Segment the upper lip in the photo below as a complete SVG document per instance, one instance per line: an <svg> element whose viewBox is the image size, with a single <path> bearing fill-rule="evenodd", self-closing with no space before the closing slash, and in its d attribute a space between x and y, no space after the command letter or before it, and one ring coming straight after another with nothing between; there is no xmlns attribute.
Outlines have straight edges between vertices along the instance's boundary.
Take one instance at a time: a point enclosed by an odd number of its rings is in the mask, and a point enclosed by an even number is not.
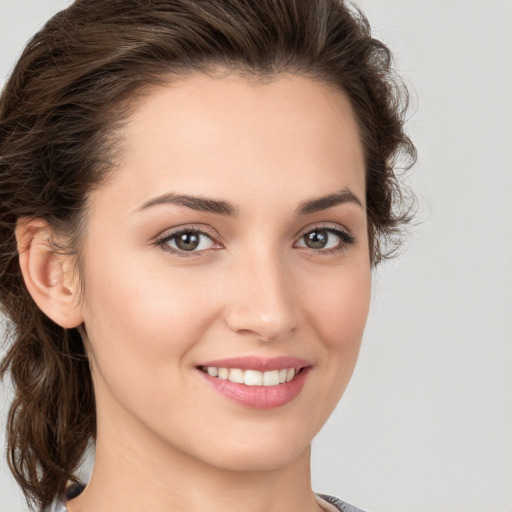
<svg viewBox="0 0 512 512"><path fill-rule="evenodd" d="M313 364L306 360L300 358L288 356L283 356L271 358L266 358L255 356L244 356L217 360L207 361L197 365L201 367L234 368L246 370L268 371L275 370L293 368L298 369L310 366Z"/></svg>

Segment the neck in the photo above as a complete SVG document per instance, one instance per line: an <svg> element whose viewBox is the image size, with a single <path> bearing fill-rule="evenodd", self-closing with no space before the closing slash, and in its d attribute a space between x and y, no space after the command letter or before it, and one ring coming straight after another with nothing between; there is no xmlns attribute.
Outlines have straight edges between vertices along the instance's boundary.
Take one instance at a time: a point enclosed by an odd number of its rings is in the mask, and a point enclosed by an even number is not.
<svg viewBox="0 0 512 512"><path fill-rule="evenodd" d="M129 425L126 421L112 425L104 424L98 415L98 429L94 469L89 484L82 494L68 503L69 512L101 512L150 510L154 512L224 512L228 510L232 512L321 511L310 485L310 450L309 446L290 463L263 470L234 470L213 466L172 447L156 436L148 435L142 426Z"/></svg>

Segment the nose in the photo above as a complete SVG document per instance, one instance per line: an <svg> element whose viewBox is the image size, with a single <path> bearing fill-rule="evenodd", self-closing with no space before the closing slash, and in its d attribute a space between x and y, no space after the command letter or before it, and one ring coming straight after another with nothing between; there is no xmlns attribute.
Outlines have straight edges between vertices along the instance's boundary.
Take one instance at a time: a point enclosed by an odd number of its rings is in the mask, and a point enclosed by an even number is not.
<svg viewBox="0 0 512 512"><path fill-rule="evenodd" d="M292 274L286 263L276 255L264 254L259 253L248 258L243 258L236 266L236 270L231 277L231 284L228 288L228 302L225 312L225 319L229 329L240 335L256 338L264 342L270 342L285 339L297 328L297 316L296 298Z"/></svg>

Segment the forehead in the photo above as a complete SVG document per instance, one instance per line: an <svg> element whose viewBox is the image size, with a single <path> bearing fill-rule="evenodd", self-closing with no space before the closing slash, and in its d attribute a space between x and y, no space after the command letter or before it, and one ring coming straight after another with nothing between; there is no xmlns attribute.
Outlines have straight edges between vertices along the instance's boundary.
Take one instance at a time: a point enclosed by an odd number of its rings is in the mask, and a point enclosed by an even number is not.
<svg viewBox="0 0 512 512"><path fill-rule="evenodd" d="M350 187L364 200L364 172L363 155L356 121L349 101L343 93L324 83L294 74L280 74L271 80L257 81L235 74L224 75L219 77L197 73L164 86L152 87L141 100L121 131L122 149L119 165L121 171L115 179L116 191L122 190L135 201L144 202L152 196L168 191L220 196L282 188L289 195L304 195L304 189L309 189L308 197Z"/></svg>

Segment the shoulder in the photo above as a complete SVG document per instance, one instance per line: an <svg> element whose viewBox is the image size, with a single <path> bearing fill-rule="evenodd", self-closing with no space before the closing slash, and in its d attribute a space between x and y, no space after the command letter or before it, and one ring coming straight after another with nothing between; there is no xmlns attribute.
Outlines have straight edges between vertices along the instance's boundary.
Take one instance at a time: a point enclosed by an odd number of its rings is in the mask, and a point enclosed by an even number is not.
<svg viewBox="0 0 512 512"><path fill-rule="evenodd" d="M364 512L364 511L337 498L332 496L322 494L318 494L318 496L329 503L337 508L341 512Z"/></svg>

